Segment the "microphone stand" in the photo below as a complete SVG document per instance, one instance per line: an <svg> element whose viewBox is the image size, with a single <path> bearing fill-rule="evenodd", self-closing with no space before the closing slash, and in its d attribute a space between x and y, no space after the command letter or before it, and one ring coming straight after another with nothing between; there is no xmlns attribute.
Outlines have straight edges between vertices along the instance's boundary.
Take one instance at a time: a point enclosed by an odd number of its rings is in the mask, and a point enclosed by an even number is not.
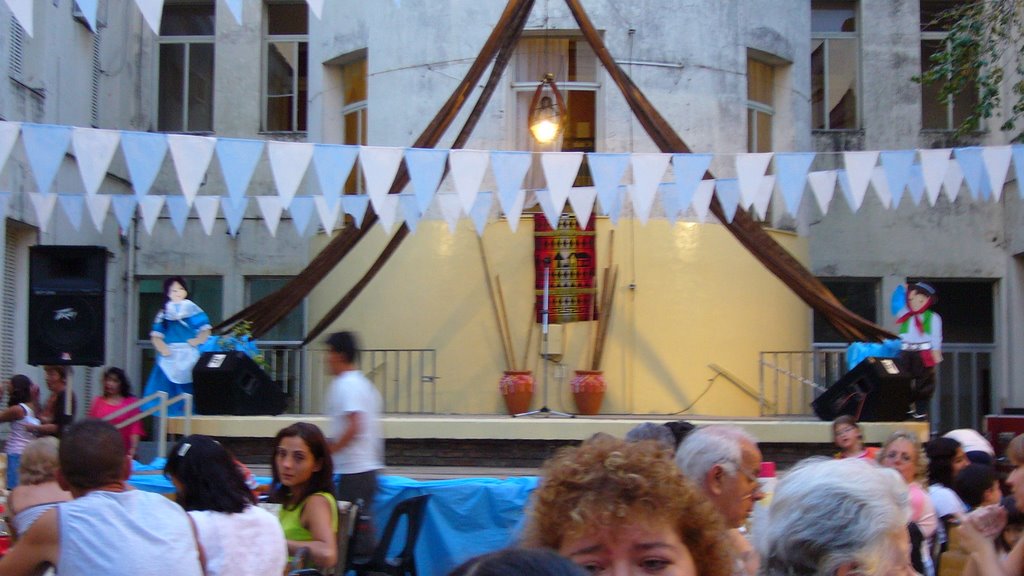
<svg viewBox="0 0 1024 576"><path fill-rule="evenodd" d="M550 357L548 348L549 342L548 334L549 332L549 280L550 258L545 258L543 294L542 311L542 357L545 361L543 368L542 384L543 390L543 403L540 409L512 415L513 417L541 415L544 416L554 416L574 418L575 415L549 409L547 405L548 391L548 364Z"/></svg>

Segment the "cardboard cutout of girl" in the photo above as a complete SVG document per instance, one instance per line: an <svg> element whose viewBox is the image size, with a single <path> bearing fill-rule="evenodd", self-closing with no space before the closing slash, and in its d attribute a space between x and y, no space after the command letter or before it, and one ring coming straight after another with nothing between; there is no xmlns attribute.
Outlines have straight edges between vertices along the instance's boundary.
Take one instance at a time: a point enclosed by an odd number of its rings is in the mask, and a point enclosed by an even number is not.
<svg viewBox="0 0 1024 576"><path fill-rule="evenodd" d="M150 338L159 355L145 387L144 396L165 390L170 398L182 393L193 393L192 370L200 355L198 347L209 338L212 326L206 313L197 305L189 299L185 280L178 275L165 280L163 287L165 302L155 318ZM168 408L168 415L179 416L183 414L182 404L178 403Z"/></svg>
<svg viewBox="0 0 1024 576"><path fill-rule="evenodd" d="M926 415L929 402L935 390L935 366L942 361L942 320L940 315L930 309L937 300L935 289L922 281L906 285L906 306L897 313L897 321L901 343L900 361L903 367L914 379L911 397L916 406L916 411L911 415L921 419Z"/></svg>

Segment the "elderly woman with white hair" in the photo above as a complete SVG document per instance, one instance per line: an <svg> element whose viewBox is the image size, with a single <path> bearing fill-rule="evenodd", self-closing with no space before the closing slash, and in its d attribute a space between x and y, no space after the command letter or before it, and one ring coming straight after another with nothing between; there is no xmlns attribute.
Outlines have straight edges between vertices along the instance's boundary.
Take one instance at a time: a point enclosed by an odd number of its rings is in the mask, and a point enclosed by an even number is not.
<svg viewBox="0 0 1024 576"><path fill-rule="evenodd" d="M756 537L761 559L761 574L767 576L843 576L855 574L861 576L907 576L916 574L910 562L910 541L906 526L908 519L908 493L906 485L896 474L860 459L810 459L804 461L787 473L779 483L764 523L758 525Z"/></svg>

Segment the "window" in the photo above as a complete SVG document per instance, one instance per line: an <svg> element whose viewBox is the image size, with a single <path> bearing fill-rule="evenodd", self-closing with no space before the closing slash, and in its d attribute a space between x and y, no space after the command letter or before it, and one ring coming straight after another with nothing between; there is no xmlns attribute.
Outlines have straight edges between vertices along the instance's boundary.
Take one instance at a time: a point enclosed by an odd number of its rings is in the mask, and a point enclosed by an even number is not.
<svg viewBox="0 0 1024 576"><path fill-rule="evenodd" d="M215 7L212 1L185 3L166 2L163 7L159 45L159 79L158 130L173 132L213 132L214 51Z"/></svg>
<svg viewBox="0 0 1024 576"><path fill-rule="evenodd" d="M774 113L773 101L774 73L774 67L769 64L748 57L747 64L747 98L748 120L748 152L768 152L772 150L772 121Z"/></svg>
<svg viewBox="0 0 1024 576"><path fill-rule="evenodd" d="M522 150L595 152L597 77L597 59L591 48L582 37L524 36L517 46L514 64L514 80L512 86L516 99L516 146ZM538 84L547 73L552 73L565 101L568 117L565 130L559 139L548 145L540 145L531 137L527 128L527 121L531 99ZM585 161L576 180L575 186L592 185ZM533 169L526 186L537 188L541 186L540 169Z"/></svg>
<svg viewBox="0 0 1024 576"><path fill-rule="evenodd" d="M343 143L350 145L367 145L367 99L368 89L367 85L368 67L367 58L365 56L341 66L342 89ZM361 165L357 162L350 174L345 186L345 194L358 194L364 191Z"/></svg>
<svg viewBox="0 0 1024 576"><path fill-rule="evenodd" d="M304 336L303 322L305 302L289 312L281 321L259 338L264 341L301 341ZM287 277L255 276L246 278L246 305L249 305L275 292L285 286L292 279Z"/></svg>
<svg viewBox="0 0 1024 576"><path fill-rule="evenodd" d="M859 71L859 48L857 6L853 1L812 1L811 44L811 85L812 129L823 130L842 130L859 128L858 111Z"/></svg>
<svg viewBox="0 0 1024 576"><path fill-rule="evenodd" d="M43 83L43 70L46 42L45 13L41 14L37 11L34 18L34 37L29 35L14 16L10 16L9 37L9 52L8 71L9 77L23 87L31 90L41 97L45 96L45 89Z"/></svg>
<svg viewBox="0 0 1024 576"><path fill-rule="evenodd" d="M879 280L871 278L831 278L821 279L823 283L840 301L850 311L870 321L878 322ZM826 343L845 343L846 339L819 314L816 310L813 316L814 342L819 344Z"/></svg>
<svg viewBox="0 0 1024 576"><path fill-rule="evenodd" d="M265 105L264 130L270 132L305 132L307 128L308 33L308 9L306 3L274 3L266 5L265 66Z"/></svg>
<svg viewBox="0 0 1024 576"><path fill-rule="evenodd" d="M933 83L922 84L922 128L934 130L954 130L964 122L978 103L978 90L973 84L958 93L947 103L940 100L941 84ZM921 15L921 62L922 72L931 66L931 57L943 48L950 25L949 21L942 18L942 13L961 3L948 0L922 0L920 5Z"/></svg>

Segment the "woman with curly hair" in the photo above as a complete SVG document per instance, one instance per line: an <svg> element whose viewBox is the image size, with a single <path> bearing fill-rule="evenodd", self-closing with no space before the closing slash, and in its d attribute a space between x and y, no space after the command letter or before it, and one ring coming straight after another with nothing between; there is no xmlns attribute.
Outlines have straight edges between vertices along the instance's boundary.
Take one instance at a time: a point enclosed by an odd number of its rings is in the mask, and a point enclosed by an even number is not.
<svg viewBox="0 0 1024 576"><path fill-rule="evenodd" d="M883 445L877 456L878 463L885 467L895 469L907 485L909 493L911 515L910 522L919 529L923 540L920 547L920 564L915 560L915 568L927 576L935 575L930 552L939 524L934 505L924 485L927 478L928 460L916 435L910 432L898 430L892 433ZM917 552L916 548L911 553Z"/></svg>
<svg viewBox="0 0 1024 576"><path fill-rule="evenodd" d="M526 547L552 548L592 573L657 573L663 576L727 576L730 572L722 521L701 491L682 476L669 450L654 442L628 443L608 435L589 439L578 447L562 449L544 465L541 484L534 493L524 540Z"/></svg>

